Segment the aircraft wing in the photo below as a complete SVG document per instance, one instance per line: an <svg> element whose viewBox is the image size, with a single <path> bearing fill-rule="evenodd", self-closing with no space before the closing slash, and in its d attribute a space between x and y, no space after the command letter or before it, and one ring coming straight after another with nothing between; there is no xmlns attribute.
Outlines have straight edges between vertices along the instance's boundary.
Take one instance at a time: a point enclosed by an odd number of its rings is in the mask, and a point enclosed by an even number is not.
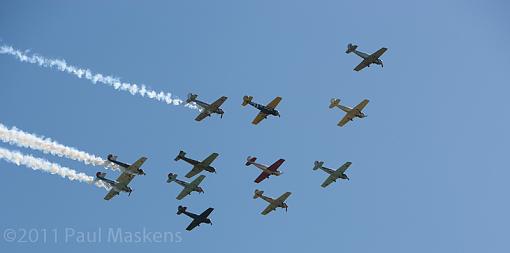
<svg viewBox="0 0 510 253"><path fill-rule="evenodd" d="M195 119L196 121L200 121L209 116L211 114L207 111L209 110L204 109Z"/></svg>
<svg viewBox="0 0 510 253"><path fill-rule="evenodd" d="M271 101L271 102L266 105L267 108L273 109L277 107L277 106L280 102L282 98L280 97L276 97L276 98Z"/></svg>
<svg viewBox="0 0 510 253"><path fill-rule="evenodd" d="M194 180L186 187L182 190L176 198L176 199L181 200L185 197L192 192L195 187L198 186L205 177L204 175L201 175Z"/></svg>
<svg viewBox="0 0 510 253"><path fill-rule="evenodd" d="M119 194L119 192L118 192L114 189L112 188L107 194L104 198L105 200L109 200L113 198L115 196Z"/></svg>
<svg viewBox="0 0 510 253"><path fill-rule="evenodd" d="M198 174L203 170L202 168L198 166L194 166L192 170L188 172L185 176L187 178L191 178Z"/></svg>
<svg viewBox="0 0 510 253"><path fill-rule="evenodd" d="M269 165L268 170L272 171L276 171L283 163L286 160L282 159L280 159L274 163L270 166ZM269 177L270 174L265 172L263 172L255 179L255 183L259 183L268 177Z"/></svg>
<svg viewBox="0 0 510 253"><path fill-rule="evenodd" d="M227 97L226 96L222 96L210 105L209 108L210 111L213 111L219 108L227 99Z"/></svg>
<svg viewBox="0 0 510 253"><path fill-rule="evenodd" d="M264 112L259 112L259 113L252 122L252 124L256 125L261 121L266 118L267 114L263 113Z"/></svg>
<svg viewBox="0 0 510 253"><path fill-rule="evenodd" d="M369 102L369 100L368 99L364 99L363 101L359 103L356 107L352 108L355 110L358 110L360 112L364 109Z"/></svg>
<svg viewBox="0 0 510 253"><path fill-rule="evenodd" d="M321 187L325 188L326 187L332 183L337 179L337 176L333 174L331 175L325 180L321 186Z"/></svg>
<svg viewBox="0 0 510 253"><path fill-rule="evenodd" d="M337 171L341 173L344 173L349 167L352 163L351 162L347 162L341 166Z"/></svg>
<svg viewBox="0 0 510 253"><path fill-rule="evenodd" d="M190 231L200 224L201 223L197 220L199 219L194 219L189 225L186 229L188 231Z"/></svg>
<svg viewBox="0 0 510 253"><path fill-rule="evenodd" d="M209 208L203 212L199 215L199 217L204 219L208 217L212 212L215 209L213 208Z"/></svg>
<svg viewBox="0 0 510 253"><path fill-rule="evenodd" d="M217 158L219 154L217 153L213 153L210 155L205 159L201 162L201 165L206 166L210 166L211 163Z"/></svg>
<svg viewBox="0 0 510 253"><path fill-rule="evenodd" d="M369 58L375 60L382 56L387 50L387 48L384 48L384 47L380 49L369 56Z"/></svg>
<svg viewBox="0 0 510 253"><path fill-rule="evenodd" d="M283 203L291 194L291 192L287 192L283 194L280 197L275 200L264 209L261 214L264 215L266 215L272 211L275 210L279 203Z"/></svg>
<svg viewBox="0 0 510 253"><path fill-rule="evenodd" d="M353 119L353 113L349 112L338 122L340 123L336 124L341 127L343 126L348 122Z"/></svg>
<svg viewBox="0 0 510 253"><path fill-rule="evenodd" d="M266 215L272 211L276 209L277 206L274 204L272 203L268 205L261 213L262 215Z"/></svg>
<svg viewBox="0 0 510 253"><path fill-rule="evenodd" d="M363 69L368 66L369 62L370 61L364 60L354 68L355 71L359 71Z"/></svg>
<svg viewBox="0 0 510 253"><path fill-rule="evenodd" d="M138 170L143 164L147 159L146 157L142 157L139 159L134 163L128 167L128 170L133 171L133 172Z"/></svg>

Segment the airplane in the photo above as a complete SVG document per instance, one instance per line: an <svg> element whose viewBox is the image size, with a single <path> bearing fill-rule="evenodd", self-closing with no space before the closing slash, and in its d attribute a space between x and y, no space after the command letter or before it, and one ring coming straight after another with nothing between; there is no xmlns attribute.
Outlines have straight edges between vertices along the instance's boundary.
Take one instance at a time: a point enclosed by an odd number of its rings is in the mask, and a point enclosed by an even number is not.
<svg viewBox="0 0 510 253"><path fill-rule="evenodd" d="M340 167L336 171L323 166L324 162L322 161L315 161L313 170L321 169L322 170L329 174L329 177L325 180L321 186L324 188L326 187L333 182L337 182L335 181L340 178L343 179L349 180L349 178L345 173L345 172L349 167L352 163L351 162L347 162Z"/></svg>
<svg viewBox="0 0 510 253"><path fill-rule="evenodd" d="M176 199L181 200L188 195L189 195L194 191L198 192L199 193L204 193L203 189L198 185L204 180L205 176L201 175L195 179L190 183L182 181L177 179L177 174L169 173L168 176L167 183L170 183L175 181L176 183L183 187L183 189L176 198Z"/></svg>
<svg viewBox="0 0 510 253"><path fill-rule="evenodd" d="M280 102L282 98L281 97L277 97L273 99L270 103L265 106L254 102L252 102L253 97L251 96L244 96L242 106L246 106L248 104L256 108L260 111L259 113L252 122L252 124L257 125L261 120L266 119L268 115L272 115L280 117L280 116L279 112L275 109Z"/></svg>
<svg viewBox="0 0 510 253"><path fill-rule="evenodd" d="M282 165L285 160L284 159L280 159L278 160L270 166L269 166L255 162L257 158L249 156L245 165L248 166L253 164L258 169L262 170L262 173L255 179L254 183L259 183L270 176L271 175L278 176L282 174L284 174L280 171L278 171L278 168Z"/></svg>
<svg viewBox="0 0 510 253"><path fill-rule="evenodd" d="M281 208L285 208L286 212L288 207L288 206L285 202L285 201L291 194L291 192L286 192L276 199L273 199L269 197L263 195L264 191L259 190L255 190L254 199L259 198L259 197L269 203L269 204L261 213L262 215L266 215L272 211L279 207Z"/></svg>
<svg viewBox="0 0 510 253"><path fill-rule="evenodd" d="M219 154L217 153L213 153L201 162L185 157L186 154L182 149L174 160L176 161L181 160L181 159L190 164L193 165L193 169L186 174L185 176L186 178L190 178L198 174L202 171L204 170L212 173L216 173L216 171L214 167L210 166L211 163L217 158Z"/></svg>
<svg viewBox="0 0 510 253"><path fill-rule="evenodd" d="M347 49L346 53L348 54L352 52L353 52L360 57L363 58L363 61L353 69L356 71L359 71L366 67L370 67L370 64L374 64L383 66L383 62L379 59L387 50L387 48L382 48L370 55L366 53L356 50L358 46L353 44L349 43L347 47Z"/></svg>
<svg viewBox="0 0 510 253"><path fill-rule="evenodd" d="M188 103L195 102L202 110L200 114L195 118L196 121L200 121L207 117L211 116L212 112L220 115L221 119L224 113L224 111L219 107L227 100L227 96L223 96L221 97L211 104L201 101L196 99L198 95L190 93L187 98L186 103Z"/></svg>
<svg viewBox="0 0 510 253"><path fill-rule="evenodd" d="M352 121L354 117L363 118L368 117L362 111L367 104L369 103L369 99L365 99L356 106L352 108L347 107L340 104L340 99L334 98L332 98L330 102L329 108L332 108L337 107L343 111L347 114L339 121L337 125L341 127L345 125L348 121Z"/></svg>
<svg viewBox="0 0 510 253"><path fill-rule="evenodd" d="M136 161L136 162L131 165L130 165L117 161L117 156L115 156L111 154L110 153L107 157L108 161L119 166L120 170L123 172L128 173L135 176L138 175L146 175L146 174L140 167L147 159L146 157L142 157Z"/></svg>
<svg viewBox="0 0 510 253"><path fill-rule="evenodd" d="M203 212L199 215L186 211L187 207L182 206L178 206L178 210L177 215L179 215L183 213L189 217L193 219L193 221L187 226L186 230L190 231L196 227L196 226L200 226L201 223L211 224L212 226L212 221L208 218L207 218L214 209L215 208L209 208Z"/></svg>
<svg viewBox="0 0 510 253"><path fill-rule="evenodd" d="M114 181L109 179L105 179L106 173L101 172L97 172L96 175L96 179L94 180L99 180L103 182L111 188L110 190L104 198L105 200L109 200L120 193L121 192L127 192L129 197L132 191L133 191L128 185L135 176L126 172L124 172Z"/></svg>

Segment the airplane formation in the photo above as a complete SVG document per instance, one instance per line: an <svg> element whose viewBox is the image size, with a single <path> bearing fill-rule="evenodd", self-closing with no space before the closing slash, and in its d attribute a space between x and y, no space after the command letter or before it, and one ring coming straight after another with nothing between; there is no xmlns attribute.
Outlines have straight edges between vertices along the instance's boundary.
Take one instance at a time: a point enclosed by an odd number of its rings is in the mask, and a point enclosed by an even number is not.
<svg viewBox="0 0 510 253"><path fill-rule="evenodd" d="M192 166L190 171L183 176L190 181L179 180L176 173L170 172L167 176L167 183L174 183L183 188L177 195L176 199L181 200L195 192L204 194L204 189L199 185L206 179L206 175L201 175L204 171L210 173L216 173L216 169L211 164L219 157L219 153L212 153L201 161L188 157L185 151L181 150L174 159L176 163L181 160ZM109 154L104 165L120 170L120 175L114 180L106 178L106 172L97 172L94 180L101 182L109 188L108 193L104 196L104 200L110 200L124 191L129 197L133 191L129 185L136 176L147 175L141 167L146 161L147 157L141 157L131 164L119 161L115 155ZM190 93L185 103L197 106L201 111L194 120L200 122L214 114L218 114L222 118L225 112L221 107L228 99L225 95L210 103L199 100L197 94ZM242 99L241 107L250 105L259 111L251 123L257 125L269 116L275 116L280 117L280 112L276 109L282 100L279 95L266 104L260 104L253 101L253 96L246 95ZM284 174L280 169L286 159L279 159L268 165L263 164L258 162L256 157L248 156L244 166L254 167L260 170L260 174L254 179L254 183L258 184L270 178L271 176L278 177ZM336 125L343 127L349 122L357 118L362 119L368 116L363 111L370 101L366 98L352 108L341 104L339 98L331 98L329 109L337 108L346 113ZM388 50L384 47L371 54L365 53L357 50L358 45L348 44L346 54L354 53L363 59L353 70L358 72L372 64L383 66L383 61L379 58ZM349 176L345 173L352 163L347 161L336 170L325 167L323 161L315 161L312 171L321 170L329 175L321 185L324 189L339 179L349 180ZM288 209L287 199L291 196L291 192L285 192L275 199L265 195L263 190L255 189L253 199L261 199L269 203L260 213L265 216L278 208ZM211 207L199 214L187 211L187 207L179 205L177 209L177 215L183 214L193 219L186 229L190 231L204 223L213 225L209 217L215 208Z"/></svg>
<svg viewBox="0 0 510 253"><path fill-rule="evenodd" d="M175 182L183 188L177 196L176 200L181 200L193 192L204 193L204 189L199 186L206 177L205 175L196 176L203 172L216 173L216 169L210 165L218 158L219 153L213 153L201 161L196 160L186 157L186 152L181 150L173 160L182 161L192 165L192 169L184 176L189 179L198 176L190 182L177 179L177 173L168 173L167 183ZM96 178L112 188L103 199L110 200L121 192L127 192L129 197L133 190L128 185L136 175L145 175L144 171L140 168L147 158L142 157L131 165L126 164L118 161L116 156L109 154L107 160L119 167L122 173L115 181L105 178L106 173L97 172ZM329 109L337 108L345 112L344 116L337 124L340 128L356 118L362 119L368 116L362 111L370 101L366 98L352 108L340 104L340 98L331 98ZM253 102L253 96L243 96L242 106L250 105L260 111L251 123L255 126L270 115L280 117L280 113L276 108L281 101L281 97L276 97L266 105ZM196 104L201 110L200 114L194 119L199 122L213 114L219 114L221 119L225 112L220 108L227 99L225 95L210 104L197 99L198 95L190 93L186 102ZM253 181L258 184L272 176L280 176L284 173L279 169L286 160L279 159L268 166L258 162L256 157L248 156L245 165L253 166L262 172ZM353 164L347 161L336 170L325 167L323 161L314 161L313 171L321 170L329 175L321 185L324 189L339 179L350 180L345 171ZM383 47L371 55L357 50L358 45L348 44L346 54L354 53L363 59L361 63L355 67L353 71L359 71L373 64L384 66L380 58L388 49ZM278 208L289 209L286 201L292 193L287 191L275 199L264 195L264 190L255 189L253 199L261 198L269 204L260 214L266 215ZM212 221L208 217L214 209L208 208L200 214L197 214L187 211L187 207L179 205L177 215L183 214L193 219L186 229L190 231L203 223L212 225Z"/></svg>

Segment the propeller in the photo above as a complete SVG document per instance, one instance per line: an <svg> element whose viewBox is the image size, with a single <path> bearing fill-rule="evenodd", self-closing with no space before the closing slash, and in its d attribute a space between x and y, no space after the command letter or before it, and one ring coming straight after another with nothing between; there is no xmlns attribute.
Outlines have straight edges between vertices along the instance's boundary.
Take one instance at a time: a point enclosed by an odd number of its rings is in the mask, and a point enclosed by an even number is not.
<svg viewBox="0 0 510 253"><path fill-rule="evenodd" d="M220 114L220 119L222 119L223 115L223 113Z"/></svg>

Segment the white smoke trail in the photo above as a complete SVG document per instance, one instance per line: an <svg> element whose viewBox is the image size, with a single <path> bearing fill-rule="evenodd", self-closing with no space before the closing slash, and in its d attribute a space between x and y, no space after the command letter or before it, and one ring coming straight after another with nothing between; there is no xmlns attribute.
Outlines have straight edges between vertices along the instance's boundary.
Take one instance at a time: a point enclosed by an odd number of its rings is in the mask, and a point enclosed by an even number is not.
<svg viewBox="0 0 510 253"><path fill-rule="evenodd" d="M127 91L134 95L139 95L143 97L147 97L173 105L179 105L183 104L187 107L193 109L200 109L193 103L189 104L178 98L172 98L171 93L166 92L158 92L148 88L143 84L140 85L132 83L121 82L118 78L98 73L94 73L90 70L68 65L65 60L57 59L49 59L36 54L29 55L27 51L21 51L10 46L2 45L0 48L0 54L5 54L12 55L20 61L39 65L40 67L54 68L60 71L68 73L80 78L84 78L95 84L98 83L102 83L110 86L117 90Z"/></svg>
<svg viewBox="0 0 510 253"><path fill-rule="evenodd" d="M95 185L101 188L110 189L103 182L94 180L94 178L83 173L79 173L72 169L65 167L58 165L60 164L52 163L43 159L34 157L29 155L25 155L17 151L11 151L0 147L0 158L8 162L18 165L23 165L30 168L34 170L41 170L53 174L59 175L64 178L70 179L72 181L78 180L77 181Z"/></svg>
<svg viewBox="0 0 510 253"><path fill-rule="evenodd" d="M70 159L82 162L96 166L102 166L109 167L116 170L120 170L118 166L102 158L71 147L68 147L54 141L49 138L40 137L34 134L27 133L14 127L10 129L0 123L0 140L9 144L19 146L17 147L29 148L61 157L66 157Z"/></svg>

